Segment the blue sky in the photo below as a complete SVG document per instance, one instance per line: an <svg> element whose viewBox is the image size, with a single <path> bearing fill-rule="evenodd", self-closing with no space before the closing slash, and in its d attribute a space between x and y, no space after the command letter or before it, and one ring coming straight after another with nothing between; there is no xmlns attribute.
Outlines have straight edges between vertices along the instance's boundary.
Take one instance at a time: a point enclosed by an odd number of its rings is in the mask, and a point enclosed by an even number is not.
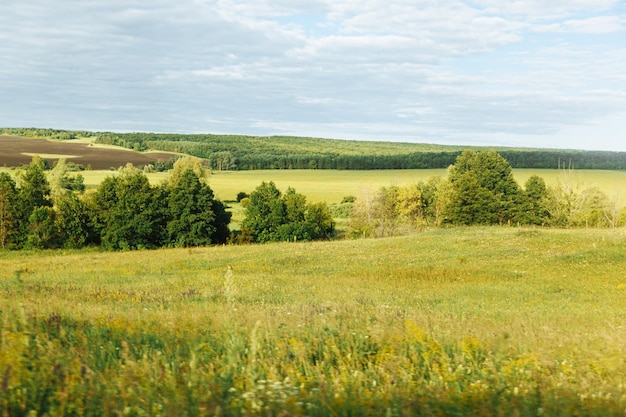
<svg viewBox="0 0 626 417"><path fill-rule="evenodd" d="M626 2L613 0L448 0L289 0L123 0L10 0L0 3L0 126L96 130L315 136L333 138L480 145L546 147L626 151Z"/></svg>

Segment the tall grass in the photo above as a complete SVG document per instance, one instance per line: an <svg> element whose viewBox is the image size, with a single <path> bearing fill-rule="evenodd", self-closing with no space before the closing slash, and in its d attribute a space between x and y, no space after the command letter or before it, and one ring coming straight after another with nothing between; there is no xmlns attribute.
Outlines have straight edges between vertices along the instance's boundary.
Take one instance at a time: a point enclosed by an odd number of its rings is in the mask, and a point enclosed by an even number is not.
<svg viewBox="0 0 626 417"><path fill-rule="evenodd" d="M390 239L165 250L126 253L74 252L0 252L0 410L3 415L370 415L623 415L626 405L626 332L624 306L626 299L626 237L623 233L589 230L572 231L496 228L434 230L417 236Z"/></svg>

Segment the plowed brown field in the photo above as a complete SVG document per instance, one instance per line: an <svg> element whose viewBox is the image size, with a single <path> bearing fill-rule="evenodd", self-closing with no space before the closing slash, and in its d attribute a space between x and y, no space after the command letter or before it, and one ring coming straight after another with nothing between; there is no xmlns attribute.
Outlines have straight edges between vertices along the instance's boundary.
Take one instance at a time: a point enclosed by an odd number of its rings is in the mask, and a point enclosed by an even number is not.
<svg viewBox="0 0 626 417"><path fill-rule="evenodd" d="M39 139L0 135L0 166L13 167L25 163L29 163L34 155L38 155L52 163L61 158L65 158L67 162L72 162L88 166L95 170L118 168L130 163L136 166L144 165L152 161L165 161L170 159L175 155L168 153L158 152L142 153L120 148L110 148L94 146L86 143L80 143Z"/></svg>

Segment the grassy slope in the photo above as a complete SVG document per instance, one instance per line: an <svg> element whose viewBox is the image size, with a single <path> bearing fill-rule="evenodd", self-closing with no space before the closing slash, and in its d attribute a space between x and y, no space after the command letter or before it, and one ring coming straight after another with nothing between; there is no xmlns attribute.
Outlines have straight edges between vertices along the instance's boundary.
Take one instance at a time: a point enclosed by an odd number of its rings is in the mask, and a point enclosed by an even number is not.
<svg viewBox="0 0 626 417"><path fill-rule="evenodd" d="M626 237L622 231L471 228L432 231L416 236L391 239L166 250L125 253L26 253L0 252L0 294L1 316L0 372L13 362L7 399L21 386L43 386L36 374L59 365L68 378L65 385L46 379L51 392L65 392L80 407L90 407L84 398L98 398L100 408L137 410L160 406L163 411L194 410L259 413L264 407L293 414L315 409L318 415L372 415L410 413L509 414L536 415L540 407L548 415L586 414L590 410L620 416L626 405L626 334L624 306L626 299ZM30 335L33 342L14 350L22 334ZM226 276L227 264L233 264L233 277Z"/></svg>

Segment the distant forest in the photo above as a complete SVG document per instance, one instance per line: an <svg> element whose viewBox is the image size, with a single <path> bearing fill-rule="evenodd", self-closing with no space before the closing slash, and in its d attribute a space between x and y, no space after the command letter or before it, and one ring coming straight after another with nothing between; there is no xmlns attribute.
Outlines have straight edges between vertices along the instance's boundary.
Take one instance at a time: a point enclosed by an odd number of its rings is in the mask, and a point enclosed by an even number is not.
<svg viewBox="0 0 626 417"><path fill-rule="evenodd" d="M29 137L49 138L59 140L73 140L81 138L92 138L96 143L120 146L138 151L156 150L182 153L206 159L212 169L221 170L290 169L328 169L351 170L402 169L435 169L446 168L453 164L463 150L495 150L506 159L513 168L555 169L561 167L582 169L626 170L626 152L594 151L524 148L461 146L452 146L428 144L342 140L283 136L262 136L194 134L117 133L28 128L0 128L0 133Z"/></svg>

